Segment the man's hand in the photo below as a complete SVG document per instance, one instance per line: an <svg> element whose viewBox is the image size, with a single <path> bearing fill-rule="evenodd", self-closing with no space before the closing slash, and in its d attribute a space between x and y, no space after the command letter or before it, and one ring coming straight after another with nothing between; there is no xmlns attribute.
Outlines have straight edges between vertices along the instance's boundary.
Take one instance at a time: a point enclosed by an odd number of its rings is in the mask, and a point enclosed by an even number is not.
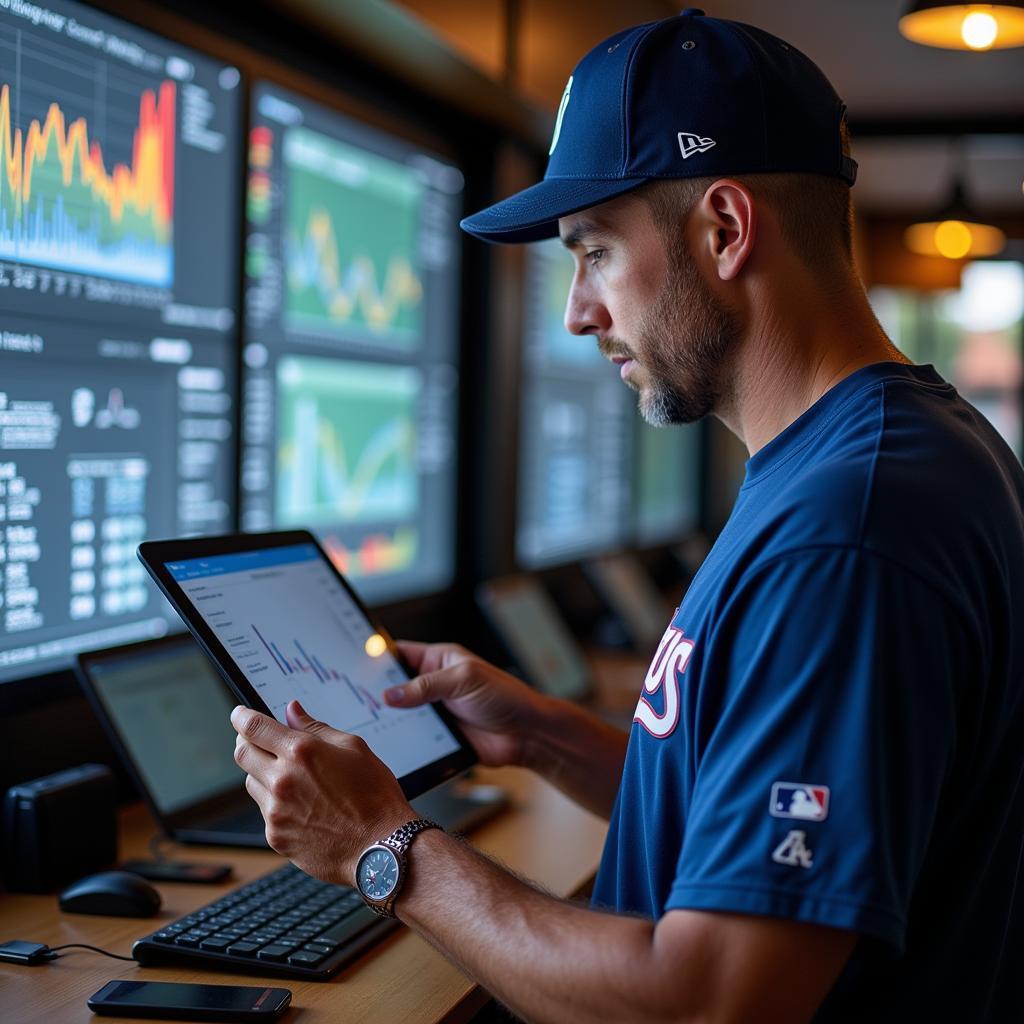
<svg viewBox="0 0 1024 1024"><path fill-rule="evenodd" d="M398 643L399 650L417 678L384 692L385 701L394 707L413 707L440 700L454 716L485 766L515 765L533 769L594 814L609 817L620 781L628 736L568 701L545 696L456 644Z"/></svg>
<svg viewBox="0 0 1024 1024"><path fill-rule="evenodd" d="M371 751L362 737L343 733L311 718L296 700L285 709L290 728L265 715L240 706L233 710L230 721L238 733L234 759L247 773L246 788L260 808L266 824L266 837L270 846L312 876L338 884L353 885L357 860L364 849L417 816L406 800L394 775Z"/></svg>
<svg viewBox="0 0 1024 1024"><path fill-rule="evenodd" d="M410 683L384 691L385 702L396 707L414 707L440 700L457 720L483 764L493 766L527 764L527 741L536 735L540 721L545 715L546 699L521 681L476 656L460 645L448 643L433 644L399 641L397 647L408 665L418 675Z"/></svg>

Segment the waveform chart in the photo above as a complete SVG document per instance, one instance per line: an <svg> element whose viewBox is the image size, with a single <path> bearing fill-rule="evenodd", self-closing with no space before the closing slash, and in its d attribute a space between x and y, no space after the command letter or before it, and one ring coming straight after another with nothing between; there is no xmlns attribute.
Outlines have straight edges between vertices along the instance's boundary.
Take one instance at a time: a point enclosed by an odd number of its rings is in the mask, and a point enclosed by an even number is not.
<svg viewBox="0 0 1024 1024"><path fill-rule="evenodd" d="M176 117L176 86L169 80L141 89L126 82L110 82L110 107L99 126L85 116L73 116L67 108L81 100L68 90L60 90L60 99L47 102L38 84L0 82L0 257L38 266L164 287L172 286L174 270L173 230ZM37 118L25 112L43 104L45 112ZM129 154L125 160L112 159L111 152ZM23 98L18 88L31 93Z"/></svg>
<svg viewBox="0 0 1024 1024"><path fill-rule="evenodd" d="M418 502L415 426L417 400L422 386L417 368L300 356L282 358L278 365L278 475L276 519L281 526L319 526L339 524L392 522L414 518Z"/></svg>
<svg viewBox="0 0 1024 1024"><path fill-rule="evenodd" d="M361 342L409 351L421 343L424 293L417 250L420 215L424 189L414 169L302 127L288 131L284 145L284 162L287 179L284 239L286 282L284 321L289 330L340 340Z"/></svg>

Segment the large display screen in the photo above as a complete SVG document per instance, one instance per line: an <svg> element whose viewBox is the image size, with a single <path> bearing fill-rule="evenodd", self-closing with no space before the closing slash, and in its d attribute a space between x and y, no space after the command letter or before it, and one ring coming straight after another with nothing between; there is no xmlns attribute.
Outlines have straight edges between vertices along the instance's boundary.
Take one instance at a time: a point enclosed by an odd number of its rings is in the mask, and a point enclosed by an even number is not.
<svg viewBox="0 0 1024 1024"><path fill-rule="evenodd" d="M361 736L399 778L457 751L458 743L432 706L396 710L383 703L383 690L407 680L407 675L313 544L306 544L167 563L165 567L275 717L286 724L285 709L289 701L297 698L311 716L340 730Z"/></svg>
<svg viewBox="0 0 1024 1024"><path fill-rule="evenodd" d="M637 430L636 469L634 484L634 540L642 547L676 542L697 528L699 523L700 427L696 424L653 427L640 419Z"/></svg>
<svg viewBox="0 0 1024 1024"><path fill-rule="evenodd" d="M457 407L458 221L461 209L462 175L456 167L404 140L266 83L256 85L253 92L247 199L246 288L247 330L244 352L241 519L244 530L297 527L314 529L337 565L370 603L394 600L441 589L453 578Z"/></svg>
<svg viewBox="0 0 1024 1024"><path fill-rule="evenodd" d="M557 239L530 247L527 279L520 434L518 513L516 535L517 562L526 569L540 568L607 551L631 540L632 457L637 398L620 379L613 366L600 355L594 337L574 337L564 328L563 315L573 273L572 259Z"/></svg>
<svg viewBox="0 0 1024 1024"><path fill-rule="evenodd" d="M0 680L66 667L77 651L160 635L179 622L135 560L135 545L145 537L222 532L232 527L237 258L240 89L238 71L80 4L56 1L46 4L0 3L0 634Z"/></svg>

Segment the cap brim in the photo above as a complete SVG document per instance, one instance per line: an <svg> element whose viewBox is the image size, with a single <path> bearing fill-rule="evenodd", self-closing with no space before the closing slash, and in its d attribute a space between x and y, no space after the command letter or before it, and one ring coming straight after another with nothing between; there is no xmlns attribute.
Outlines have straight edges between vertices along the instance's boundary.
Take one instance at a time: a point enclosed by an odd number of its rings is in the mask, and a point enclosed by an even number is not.
<svg viewBox="0 0 1024 1024"><path fill-rule="evenodd" d="M583 179L549 178L460 221L462 229L484 241L502 243L520 243L537 241L558 236L558 218L592 207L633 190L646 182L647 178Z"/></svg>

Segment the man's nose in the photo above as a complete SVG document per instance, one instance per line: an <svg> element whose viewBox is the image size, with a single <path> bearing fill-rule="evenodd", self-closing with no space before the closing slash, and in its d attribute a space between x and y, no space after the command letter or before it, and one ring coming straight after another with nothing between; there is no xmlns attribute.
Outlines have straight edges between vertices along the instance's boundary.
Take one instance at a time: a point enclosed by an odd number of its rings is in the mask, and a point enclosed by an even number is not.
<svg viewBox="0 0 1024 1024"><path fill-rule="evenodd" d="M574 335L603 335L609 333L611 320L608 310L598 299L575 279L568 295L564 319L564 324L568 332Z"/></svg>

